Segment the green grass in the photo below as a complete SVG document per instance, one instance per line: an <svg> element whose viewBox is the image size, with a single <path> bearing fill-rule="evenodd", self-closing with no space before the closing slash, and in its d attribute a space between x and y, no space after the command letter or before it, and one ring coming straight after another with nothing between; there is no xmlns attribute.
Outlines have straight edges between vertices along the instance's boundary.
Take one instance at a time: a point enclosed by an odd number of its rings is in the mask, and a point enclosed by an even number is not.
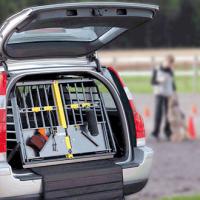
<svg viewBox="0 0 200 200"><path fill-rule="evenodd" d="M180 197L167 197L160 200L200 200L200 196L192 196L188 197L184 196L185 197L182 196L178 196Z"/></svg>
<svg viewBox="0 0 200 200"><path fill-rule="evenodd" d="M122 78L127 86L131 92L136 93L151 93L152 91L152 87L150 83L150 79L149 77L145 77L129 76L122 76Z"/></svg>
<svg viewBox="0 0 200 200"><path fill-rule="evenodd" d="M150 77L146 77L128 76L122 76L123 79L126 84L132 93L152 93L152 87L150 83ZM193 77L189 76L178 76L180 77L176 77L176 79L177 91L180 93L189 93L193 92ZM196 92L200 93L200 77L198 77L196 89Z"/></svg>

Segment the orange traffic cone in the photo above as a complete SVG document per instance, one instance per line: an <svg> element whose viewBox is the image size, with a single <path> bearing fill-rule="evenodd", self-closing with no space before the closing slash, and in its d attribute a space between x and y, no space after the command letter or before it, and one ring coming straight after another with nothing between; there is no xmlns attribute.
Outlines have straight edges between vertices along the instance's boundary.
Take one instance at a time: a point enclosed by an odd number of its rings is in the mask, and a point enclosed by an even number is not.
<svg viewBox="0 0 200 200"><path fill-rule="evenodd" d="M190 138L194 140L195 138L196 140L196 132L194 124L193 118L191 115L188 120L188 133Z"/></svg>
<svg viewBox="0 0 200 200"><path fill-rule="evenodd" d="M144 117L150 117L150 111L148 107L145 107L144 110Z"/></svg>
<svg viewBox="0 0 200 200"><path fill-rule="evenodd" d="M197 114L198 112L197 106L196 105L192 105L192 114Z"/></svg>

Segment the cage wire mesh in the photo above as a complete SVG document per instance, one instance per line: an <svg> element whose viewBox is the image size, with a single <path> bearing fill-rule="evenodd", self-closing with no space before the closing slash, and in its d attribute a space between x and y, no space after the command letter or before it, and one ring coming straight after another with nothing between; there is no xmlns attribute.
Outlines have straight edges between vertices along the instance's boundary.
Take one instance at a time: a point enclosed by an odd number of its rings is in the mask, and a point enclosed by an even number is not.
<svg viewBox="0 0 200 200"><path fill-rule="evenodd" d="M74 79L58 80L58 86L56 93L54 88L55 81L23 82L17 84L15 91L15 95L12 101L13 106L17 107L16 117L19 123L15 123L19 127L16 129L20 131L20 139L22 154L24 162L29 162L37 158L51 158L55 156L65 156L67 153L66 137L68 134L71 139L71 154L79 156L83 154L93 154L98 152L99 157L103 153L115 153L115 147L111 128L102 96L94 79L78 78L80 79ZM35 134L38 129L39 131L42 127L46 132L47 140L39 152L36 152L27 145L27 140ZM55 139L58 150L55 151L50 148L50 144ZM65 121L66 127L62 125ZM62 108L63 110L63 116L62 113Z"/></svg>

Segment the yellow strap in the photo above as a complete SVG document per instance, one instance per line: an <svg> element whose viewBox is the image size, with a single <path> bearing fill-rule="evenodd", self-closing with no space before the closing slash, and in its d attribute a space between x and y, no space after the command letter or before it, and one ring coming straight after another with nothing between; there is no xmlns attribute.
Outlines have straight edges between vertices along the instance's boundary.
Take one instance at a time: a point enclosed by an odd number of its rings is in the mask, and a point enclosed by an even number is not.
<svg viewBox="0 0 200 200"><path fill-rule="evenodd" d="M68 150L72 149L70 138L70 136L66 136L65 139L66 146Z"/></svg>
<svg viewBox="0 0 200 200"><path fill-rule="evenodd" d="M79 108L79 104L72 104L69 106L73 109L78 109Z"/></svg>
<svg viewBox="0 0 200 200"><path fill-rule="evenodd" d="M53 107L51 106L45 106L44 109L44 111L52 111L53 109Z"/></svg>
<svg viewBox="0 0 200 200"><path fill-rule="evenodd" d="M62 101L59 87L58 82L59 81L54 81L53 84L53 89L56 101L56 103L58 111L59 120L60 124L63 128L67 128L67 125L64 112L63 105Z"/></svg>
<svg viewBox="0 0 200 200"><path fill-rule="evenodd" d="M91 106L91 104L86 102L84 103L82 103L82 107L85 108L90 108Z"/></svg>
<svg viewBox="0 0 200 200"><path fill-rule="evenodd" d="M65 139L66 146L68 150L70 153L69 153L65 156L70 159L72 159L73 158L72 149L71 143L70 136L66 136Z"/></svg>
<svg viewBox="0 0 200 200"><path fill-rule="evenodd" d="M41 111L40 107L33 107L32 110L32 112L40 112Z"/></svg>
<svg viewBox="0 0 200 200"><path fill-rule="evenodd" d="M53 84L53 90L55 97L57 107L58 111L59 121L61 126L66 129L67 127L66 119L65 116L64 109L61 97L58 81L54 81ZM66 136L65 139L66 146L69 153L66 156L67 158L72 159L73 157L72 150L71 141L69 136Z"/></svg>
<svg viewBox="0 0 200 200"><path fill-rule="evenodd" d="M72 159L73 158L73 154L67 154L66 156L68 159Z"/></svg>

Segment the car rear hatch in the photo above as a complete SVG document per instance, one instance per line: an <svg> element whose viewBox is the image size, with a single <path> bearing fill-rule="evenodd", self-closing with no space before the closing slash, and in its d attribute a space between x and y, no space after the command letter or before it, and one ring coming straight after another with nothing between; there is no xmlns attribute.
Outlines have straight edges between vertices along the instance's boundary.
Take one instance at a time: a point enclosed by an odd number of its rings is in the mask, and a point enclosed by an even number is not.
<svg viewBox="0 0 200 200"><path fill-rule="evenodd" d="M80 3L62 4L45 6L28 8L17 14L9 18L3 25L0 30L0 52L2 59L29 59L34 58L71 57L69 58L75 57L86 56L94 52L127 31L135 28L151 20L154 16L158 8L157 6L132 3L104 3Z"/></svg>

